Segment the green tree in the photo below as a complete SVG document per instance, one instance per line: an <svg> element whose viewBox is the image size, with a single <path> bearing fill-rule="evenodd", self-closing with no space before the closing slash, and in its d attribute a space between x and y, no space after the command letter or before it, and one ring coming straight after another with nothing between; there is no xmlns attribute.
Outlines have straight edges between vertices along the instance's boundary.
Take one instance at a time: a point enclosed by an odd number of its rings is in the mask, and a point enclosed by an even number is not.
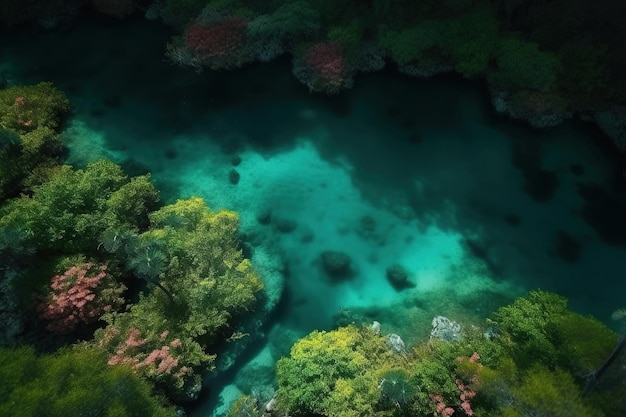
<svg viewBox="0 0 626 417"><path fill-rule="evenodd" d="M156 192L147 179L141 177L130 182L119 166L109 161L101 160L90 164L83 170L75 170L68 166L62 166L55 170L49 181L33 188L34 195L30 198L23 197L10 201L0 212L3 216L0 225L15 225L30 231L35 237L40 250L57 253L76 253L86 251L93 251L97 248L100 236L107 228L131 222L129 226L141 226L147 221L141 219L155 203Z"/></svg>
<svg viewBox="0 0 626 417"><path fill-rule="evenodd" d="M617 334L595 319L584 317L567 310L567 299L556 294L540 291L531 291L527 296L518 298L510 305L501 308L492 315L501 333L501 343L507 347L520 367L524 369L535 363L541 363L549 367L560 367L575 373L590 372L596 366L611 352L617 340Z"/></svg>
<svg viewBox="0 0 626 417"><path fill-rule="evenodd" d="M511 389L512 399L512 405L502 407L502 412L508 415L531 416L544 417L568 417L572 416L583 417L601 417L605 415L602 411L584 404L579 386L575 383L573 377L568 372L558 369L552 371L542 366L535 366L524 373L521 383Z"/></svg>
<svg viewBox="0 0 626 417"><path fill-rule="evenodd" d="M162 399L153 395L150 386L142 380L127 366L107 366L105 354L96 350L83 347L64 350L50 355L37 356L32 348L26 347L0 348L0 415L19 417L43 417L91 415L128 417L133 416L175 416L175 410L165 405Z"/></svg>
<svg viewBox="0 0 626 417"><path fill-rule="evenodd" d="M257 293L262 289L262 285L250 262L243 257L236 234L238 230L238 216L230 211L211 212L202 199L195 197L171 204L149 214L151 228L143 233L134 234L126 229L108 229L101 237L103 247L118 254L132 273L159 286L164 291L153 291L140 297L139 301L124 313L112 314L104 318L110 325L96 334L96 342L107 350L113 359L133 364L150 378L169 386L173 395L179 395L191 385L199 383L199 372L203 367L211 368L215 356L205 352L222 337L225 329L233 326L239 317L254 307ZM177 365L166 372L159 372L159 367L141 365L166 343L173 343L177 345L170 348L172 358L167 360ZM127 338L134 332L140 332L143 342L129 350L125 349ZM120 348L124 353L120 359Z"/></svg>
<svg viewBox="0 0 626 417"><path fill-rule="evenodd" d="M46 127L56 131L64 115L69 111L70 103L66 96L51 83L43 82L32 86L13 86L0 91L0 126L20 134L33 131L40 127Z"/></svg>
<svg viewBox="0 0 626 417"><path fill-rule="evenodd" d="M555 89L557 77L561 69L561 62L555 54L541 50L538 44L511 37L501 38L498 46L496 56L496 70L489 74L489 80L496 85L508 88L535 90L545 92Z"/></svg>
<svg viewBox="0 0 626 417"><path fill-rule="evenodd" d="M280 359L276 366L276 374L279 390L278 400L290 411L296 413L313 413L331 417L348 416L374 416L374 408L381 398L380 382L377 370L384 363L393 364L399 361L399 355L394 355L385 343L385 339L367 329L358 330L354 325L327 332L315 331L298 341L291 348L290 357Z"/></svg>

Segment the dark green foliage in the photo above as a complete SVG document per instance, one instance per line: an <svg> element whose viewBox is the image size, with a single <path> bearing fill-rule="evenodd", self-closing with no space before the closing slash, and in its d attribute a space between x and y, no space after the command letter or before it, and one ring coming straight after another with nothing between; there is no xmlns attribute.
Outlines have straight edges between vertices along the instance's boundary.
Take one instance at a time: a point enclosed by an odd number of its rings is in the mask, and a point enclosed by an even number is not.
<svg viewBox="0 0 626 417"><path fill-rule="evenodd" d="M164 3L164 9L160 12L165 21L170 24L176 26L181 26L187 23L191 19L195 17L210 0L166 0Z"/></svg>
<svg viewBox="0 0 626 417"><path fill-rule="evenodd" d="M401 31L390 31L382 35L380 41L380 46L384 49L390 52L392 58L401 66L426 59L427 52L432 51L441 43L442 35L440 22L432 20L426 20L411 28Z"/></svg>
<svg viewBox="0 0 626 417"><path fill-rule="evenodd" d="M512 405L504 405L501 409L503 414L524 416L553 417L604 417L604 412L584 404L579 386L575 382L570 373L557 369L552 371L540 366L536 366L525 372L519 385L511 388L512 400Z"/></svg>
<svg viewBox="0 0 626 417"><path fill-rule="evenodd" d="M442 23L443 27L441 43L441 53L453 63L456 71L466 77L471 78L484 73L497 50L498 40L498 23L494 11L489 7L470 12L461 14Z"/></svg>
<svg viewBox="0 0 626 417"><path fill-rule="evenodd" d="M46 127L55 130L59 127L63 115L69 111L69 101L65 95L48 82L43 82L32 86L13 86L0 91L0 126L21 134L33 131L40 127Z"/></svg>
<svg viewBox="0 0 626 417"><path fill-rule="evenodd" d="M513 357L521 368L525 368L534 363L540 363L549 367L561 367L576 374L592 371L595 366L599 366L604 358L611 352L617 340L617 335L597 320L581 316L567 309L567 301L564 297L551 293L539 291L531 291L528 296L517 298L513 304L501 308L493 315L501 334L501 340L504 345L509 347Z"/></svg>
<svg viewBox="0 0 626 417"><path fill-rule="evenodd" d="M402 408L410 401L415 394L415 385L409 382L409 377L408 373L402 370L393 370L385 373L379 386L383 400L389 402L395 407Z"/></svg>
<svg viewBox="0 0 626 417"><path fill-rule="evenodd" d="M229 410L228 417L261 417L265 414L259 410L258 405L258 401L253 397L249 395L241 395L233 404Z"/></svg>
<svg viewBox="0 0 626 417"><path fill-rule="evenodd" d="M483 73L494 56L497 50L498 40L498 24L494 11L489 7L485 7L444 19L424 19L413 27L400 31L390 31L381 36L381 47L389 51L393 59L400 65L412 63L425 67L447 64L454 66L457 72L467 77L474 77Z"/></svg>
<svg viewBox="0 0 626 417"><path fill-rule="evenodd" d="M542 50L538 44L510 37L501 39L497 49L496 62L497 70L489 75L489 80L497 86L505 88L538 90L544 92L554 89L558 75L562 68L561 62L555 54Z"/></svg>
<svg viewBox="0 0 626 417"><path fill-rule="evenodd" d="M111 194L106 203L106 210L114 215L117 220L122 224L131 224L136 225L141 229L145 229L149 226L148 213L156 210L159 199L159 193L151 182L149 174L142 176L131 178L129 182L123 185Z"/></svg>
<svg viewBox="0 0 626 417"><path fill-rule="evenodd" d="M15 224L0 226L0 270L4 267L12 266L14 267L26 260L35 253L35 245L31 232Z"/></svg>
<svg viewBox="0 0 626 417"><path fill-rule="evenodd" d="M128 268L141 278L151 281L157 279L160 273L164 272L169 262L168 256L163 244L156 240L151 241L145 238L137 238L131 241L127 263Z"/></svg>
<svg viewBox="0 0 626 417"><path fill-rule="evenodd" d="M63 147L58 135L57 130L63 116L69 109L69 103L66 97L49 83L41 83L33 86L16 86L0 91L0 202L5 198L17 196L28 186L38 183L40 178L46 178L41 167L52 165L63 151Z"/></svg>
<svg viewBox="0 0 626 417"><path fill-rule="evenodd" d="M127 256L132 249L132 243L137 236L137 232L127 226L113 226L106 229L100 236L98 249L102 249L110 253L115 254L123 258Z"/></svg>
<svg viewBox="0 0 626 417"><path fill-rule="evenodd" d="M248 32L253 38L272 39L278 39L290 45L301 39L317 35L320 28L320 19L319 12L306 0L297 0L295 1L286 2L270 14L262 15L253 20L249 25Z"/></svg>
<svg viewBox="0 0 626 417"><path fill-rule="evenodd" d="M151 394L150 387L127 367L119 366L110 367L106 363L106 357L101 352L84 348L65 350L52 355L37 356L31 348L0 348L0 415L16 417L59 417L87 415L92 416L172 416L176 414L172 408L164 406L163 402Z"/></svg>
<svg viewBox="0 0 626 417"><path fill-rule="evenodd" d="M0 152L8 153L12 151L13 149L18 148L20 141L20 136L15 132L11 130L0 127Z"/></svg>
<svg viewBox="0 0 626 417"><path fill-rule="evenodd" d="M101 234L109 228L125 224L132 228L146 224L147 210L155 205L156 193L152 185L145 179L140 178L130 182L119 166L109 161L101 160L88 165L85 170L74 170L68 166L63 166L53 171L50 180L34 188L32 198L22 197L12 201L1 210L4 217L0 221L0 225L13 225L28 230L34 235L39 249L45 251L59 253L70 253L96 251Z"/></svg>

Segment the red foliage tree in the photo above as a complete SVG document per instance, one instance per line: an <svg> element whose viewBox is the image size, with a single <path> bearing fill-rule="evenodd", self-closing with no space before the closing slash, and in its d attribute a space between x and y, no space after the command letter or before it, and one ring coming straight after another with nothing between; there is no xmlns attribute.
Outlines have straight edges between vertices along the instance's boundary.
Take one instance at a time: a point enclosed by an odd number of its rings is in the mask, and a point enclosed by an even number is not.
<svg viewBox="0 0 626 417"><path fill-rule="evenodd" d="M184 45L196 53L198 57L204 64L213 68L227 68L239 66L242 64L245 54L245 38L247 23L243 18L235 17L228 17L218 23L210 26L205 26L200 23L195 23L188 27L184 34Z"/></svg>
<svg viewBox="0 0 626 417"><path fill-rule="evenodd" d="M91 323L97 321L104 312L110 311L118 308L124 303L124 299L119 295L126 289L123 285L118 283L106 273L107 265L96 265L92 263L85 263L70 268L61 275L53 276L50 286L52 291L38 307L43 318L50 321L47 328L56 333L67 333L72 331L81 323Z"/></svg>
<svg viewBox="0 0 626 417"><path fill-rule="evenodd" d="M347 72L347 66L344 54L343 46L338 42L323 42L312 45L304 54L301 59L301 67L296 75L313 90L321 90L332 94L338 92L345 83Z"/></svg>

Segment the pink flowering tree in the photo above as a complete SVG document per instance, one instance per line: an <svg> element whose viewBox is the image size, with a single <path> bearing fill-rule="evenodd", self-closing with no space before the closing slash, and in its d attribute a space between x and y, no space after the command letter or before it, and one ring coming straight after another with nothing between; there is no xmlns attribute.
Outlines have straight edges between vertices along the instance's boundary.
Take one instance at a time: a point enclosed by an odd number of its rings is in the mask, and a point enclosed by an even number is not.
<svg viewBox="0 0 626 417"><path fill-rule="evenodd" d="M115 326L109 326L97 335L98 346L112 353L107 363L112 366L122 364L129 365L139 373L169 389L176 390L182 390L190 381L199 378L193 371L193 366L199 364L189 356L197 347L191 342L184 342L179 338L175 337L167 330L157 334L145 334L139 329L132 327L123 330Z"/></svg>
<svg viewBox="0 0 626 417"><path fill-rule="evenodd" d="M418 375L419 385L428 389L428 399L430 406L424 402L420 403L423 409L431 409L433 414L438 417L457 416L475 416L472 401L476 397L479 386L478 373L482 366L479 362L481 356L475 352L470 356L458 356L455 363L430 362L429 360L423 360L418 363Z"/></svg>
<svg viewBox="0 0 626 417"><path fill-rule="evenodd" d="M456 370L459 377L455 379L455 384L459 391L459 397L460 403L459 407L464 414L468 416L474 416L474 413L471 402L476 395L476 388L479 384L478 372L483 365L479 363L480 356L476 351L469 357L458 357L457 359L458 365Z"/></svg>
<svg viewBox="0 0 626 417"><path fill-rule="evenodd" d="M216 22L206 23L200 20L189 25L183 34L181 38L176 39L167 46L167 55L174 63L187 66L193 66L197 68L207 67L211 69L230 69L239 67L244 63L251 60L252 56L246 45L247 20L239 17L228 16Z"/></svg>
<svg viewBox="0 0 626 417"><path fill-rule="evenodd" d="M120 296L126 288L107 273L107 266L90 263L84 263L70 268L62 274L53 277L50 284L51 292L48 296L43 298L38 306L38 310L43 318L50 322L47 326L48 330L60 334L72 332L81 324L97 322L104 313L116 310L124 304L124 299Z"/></svg>
<svg viewBox="0 0 626 417"><path fill-rule="evenodd" d="M343 88L349 87L351 84L349 76L350 70L345 57L344 48L340 42L330 41L314 44L307 49L300 58L295 61L293 71L295 76L302 82L308 86L311 91L321 91L330 94L334 94L339 92Z"/></svg>

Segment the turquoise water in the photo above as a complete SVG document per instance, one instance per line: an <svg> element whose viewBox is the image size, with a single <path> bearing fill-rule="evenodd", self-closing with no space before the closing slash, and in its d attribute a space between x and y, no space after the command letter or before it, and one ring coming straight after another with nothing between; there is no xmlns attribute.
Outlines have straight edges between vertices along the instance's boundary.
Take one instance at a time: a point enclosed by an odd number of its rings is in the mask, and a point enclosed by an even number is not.
<svg viewBox="0 0 626 417"><path fill-rule="evenodd" d="M593 128L577 122L539 133L493 114L481 86L446 77L423 81L387 72L357 77L355 89L333 98L311 95L291 77L288 60L248 67L232 73L195 73L171 66L162 58L167 32L157 24L92 22L64 33L23 33L3 36L1 74L15 82L51 80L70 95L75 111L63 135L70 149L67 162L79 166L101 157L111 158L135 175L150 171L166 202L198 194L214 209L232 209L240 214L243 243L266 284L269 311L262 335L227 372L206 381L211 390L192 415L220 415L239 392L271 396L273 362L287 352L291 343L314 329L328 329L347 320L381 321L384 333L398 332L408 344L420 342L429 332L432 316L445 315L464 324L475 322L528 289L540 288L566 295L575 311L594 315L608 323L613 310L624 307L625 235L619 223L626 195L622 161L608 153ZM351 259L350 271L340 279L329 278L321 263L320 254L328 250L345 252ZM416 287L397 292L385 278L387 266L402 264ZM258 220L270 216L269 225Z"/></svg>

